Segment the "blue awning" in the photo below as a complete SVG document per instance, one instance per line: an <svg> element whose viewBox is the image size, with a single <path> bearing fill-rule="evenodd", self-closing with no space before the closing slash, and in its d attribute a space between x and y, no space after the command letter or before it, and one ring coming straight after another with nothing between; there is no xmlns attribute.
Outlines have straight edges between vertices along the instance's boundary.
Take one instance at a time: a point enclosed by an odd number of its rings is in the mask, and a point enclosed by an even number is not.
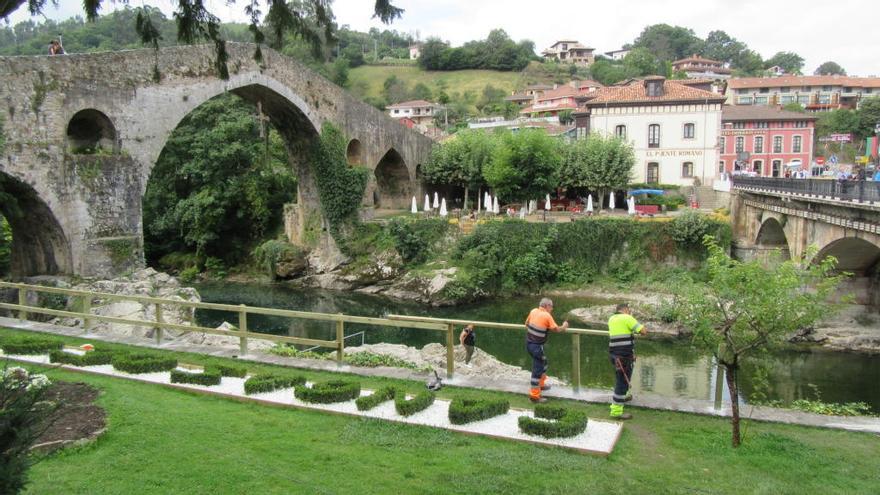
<svg viewBox="0 0 880 495"><path fill-rule="evenodd" d="M665 191L657 189L640 189L636 190L628 191L628 195L636 196L637 195L663 195Z"/></svg>

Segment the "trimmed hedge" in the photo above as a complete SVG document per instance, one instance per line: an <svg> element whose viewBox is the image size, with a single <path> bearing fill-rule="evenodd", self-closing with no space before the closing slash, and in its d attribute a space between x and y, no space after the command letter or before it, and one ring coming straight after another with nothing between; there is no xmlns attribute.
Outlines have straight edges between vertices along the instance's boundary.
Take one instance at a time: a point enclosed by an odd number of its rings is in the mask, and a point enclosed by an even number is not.
<svg viewBox="0 0 880 495"><path fill-rule="evenodd" d="M208 386L219 385L221 381L221 374L220 370L216 368L205 368L203 372L199 373L188 372L178 369L172 369L170 376L172 383L181 383L203 385Z"/></svg>
<svg viewBox="0 0 880 495"><path fill-rule="evenodd" d="M360 383L337 380L317 383L310 388L304 385L296 386L294 393L295 397L306 402L324 404L348 401L359 397L361 388Z"/></svg>
<svg viewBox="0 0 880 495"><path fill-rule="evenodd" d="M394 399L397 393L396 387L387 386L375 390L372 395L360 397L356 399L356 404L359 411L365 411L370 410L384 402Z"/></svg>
<svg viewBox="0 0 880 495"><path fill-rule="evenodd" d="M59 350L63 347L63 343L55 340L37 337L27 337L0 341L0 346L3 350L5 354L26 355L34 355L45 354L50 351L55 350Z"/></svg>
<svg viewBox="0 0 880 495"><path fill-rule="evenodd" d="M527 435L540 436L547 438L562 438L575 436L585 431L588 420L585 412L558 406L536 405L534 412L535 418L521 416L518 421L520 430Z"/></svg>
<svg viewBox="0 0 880 495"><path fill-rule="evenodd" d="M86 366L105 365L111 363L114 353L107 350L96 350L87 352L83 355L79 355L61 350L53 350L49 352L50 362L55 363L69 364L82 367Z"/></svg>
<svg viewBox="0 0 880 495"><path fill-rule="evenodd" d="M247 368L233 365L220 364L211 366L213 368L219 371L220 375L224 377L231 377L244 378L247 374Z"/></svg>
<svg viewBox="0 0 880 495"><path fill-rule="evenodd" d="M493 400L486 399L480 400L454 398L450 405L448 416L451 423L459 425L487 419L507 413L509 409L509 402L503 399Z"/></svg>
<svg viewBox="0 0 880 495"><path fill-rule="evenodd" d="M133 374L138 374L165 371L169 371L175 368L178 364L176 359L147 354L117 354L112 357L111 362L114 368L121 371Z"/></svg>
<svg viewBox="0 0 880 495"><path fill-rule="evenodd" d="M401 393L395 399L395 406L397 413L403 416L409 416L426 409L433 404L435 397L434 392L426 390L416 394L413 399L407 400L405 394Z"/></svg>
<svg viewBox="0 0 880 495"><path fill-rule="evenodd" d="M288 388L304 384L306 381L305 377L299 376L282 376L266 373L252 376L245 382L244 387L245 393L249 395L259 393L271 392L278 389Z"/></svg>

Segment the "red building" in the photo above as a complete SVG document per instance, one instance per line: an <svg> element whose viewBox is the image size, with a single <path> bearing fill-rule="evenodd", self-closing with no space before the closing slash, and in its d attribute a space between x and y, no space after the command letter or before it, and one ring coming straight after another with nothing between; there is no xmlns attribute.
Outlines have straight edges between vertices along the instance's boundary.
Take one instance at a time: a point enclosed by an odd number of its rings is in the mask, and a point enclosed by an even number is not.
<svg viewBox="0 0 880 495"><path fill-rule="evenodd" d="M767 177L783 177L787 171L792 173L801 170L810 171L814 147L815 115L781 110L777 107L755 106L732 106L724 105L722 112L722 128L719 140L720 154L719 172L750 172Z"/></svg>

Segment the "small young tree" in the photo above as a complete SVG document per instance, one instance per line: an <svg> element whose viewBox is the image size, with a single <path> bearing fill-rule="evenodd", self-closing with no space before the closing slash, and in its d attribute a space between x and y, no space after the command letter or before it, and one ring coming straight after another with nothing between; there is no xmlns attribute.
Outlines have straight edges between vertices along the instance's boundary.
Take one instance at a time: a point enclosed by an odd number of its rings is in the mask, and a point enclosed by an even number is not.
<svg viewBox="0 0 880 495"><path fill-rule="evenodd" d="M50 383L44 374L29 374L27 370L19 367L11 367L0 370L0 494L18 494L27 483L27 471L36 459L30 455L30 448L50 424L48 418L56 410L56 405L43 400L44 390Z"/></svg>
<svg viewBox="0 0 880 495"><path fill-rule="evenodd" d="M677 310L683 321L694 333L694 342L713 353L719 364L724 367L730 395L732 418L732 445L737 448L741 444L740 427L738 373L744 358L780 344L794 331L810 326L826 315L831 308L828 298L844 276L833 271L837 261L831 256L810 264L793 260L770 266L759 261L742 262L731 259L711 236L706 236L704 241L709 253L707 264L708 282L699 284L681 285L676 300ZM808 261L816 252L812 249L805 257Z"/></svg>
<svg viewBox="0 0 880 495"><path fill-rule="evenodd" d="M550 137L542 130L520 130L519 132L503 134L493 158L484 171L485 180L505 200L526 200L541 197L557 188L560 162L560 146L556 138Z"/></svg>

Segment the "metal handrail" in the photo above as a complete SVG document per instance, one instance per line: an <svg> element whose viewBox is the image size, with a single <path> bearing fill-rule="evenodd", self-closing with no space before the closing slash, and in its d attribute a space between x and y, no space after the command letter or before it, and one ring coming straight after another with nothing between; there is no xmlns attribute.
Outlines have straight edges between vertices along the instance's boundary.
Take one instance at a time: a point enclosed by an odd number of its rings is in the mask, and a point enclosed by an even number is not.
<svg viewBox="0 0 880 495"><path fill-rule="evenodd" d="M880 182L875 181L855 180L810 179L732 176L732 184L734 188L759 190L795 194L805 196L830 198L839 200L876 203L880 202Z"/></svg>

